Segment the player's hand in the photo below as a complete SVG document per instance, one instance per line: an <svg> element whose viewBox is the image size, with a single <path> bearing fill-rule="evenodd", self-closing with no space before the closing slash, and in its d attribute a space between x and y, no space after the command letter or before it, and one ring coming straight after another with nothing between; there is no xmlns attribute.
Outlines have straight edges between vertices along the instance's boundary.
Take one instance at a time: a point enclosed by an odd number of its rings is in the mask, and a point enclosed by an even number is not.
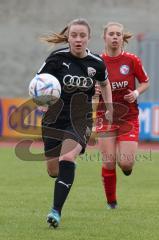
<svg viewBox="0 0 159 240"><path fill-rule="evenodd" d="M105 112L105 117L108 121L108 122L112 123L113 119L113 112L108 110Z"/></svg>
<svg viewBox="0 0 159 240"><path fill-rule="evenodd" d="M47 106L38 106L38 110L44 113L47 112L48 108Z"/></svg>
<svg viewBox="0 0 159 240"><path fill-rule="evenodd" d="M108 131L112 128L111 127L113 120L113 111L111 110L107 110L105 113L105 118L107 119L108 123L107 131Z"/></svg>
<svg viewBox="0 0 159 240"><path fill-rule="evenodd" d="M137 90L131 91L133 90L128 89L129 93L124 96L124 100L125 100L130 103L132 103L136 100L139 95L139 92Z"/></svg>
<svg viewBox="0 0 159 240"><path fill-rule="evenodd" d="M97 96L101 95L101 90L99 84L96 84L95 87L95 96Z"/></svg>

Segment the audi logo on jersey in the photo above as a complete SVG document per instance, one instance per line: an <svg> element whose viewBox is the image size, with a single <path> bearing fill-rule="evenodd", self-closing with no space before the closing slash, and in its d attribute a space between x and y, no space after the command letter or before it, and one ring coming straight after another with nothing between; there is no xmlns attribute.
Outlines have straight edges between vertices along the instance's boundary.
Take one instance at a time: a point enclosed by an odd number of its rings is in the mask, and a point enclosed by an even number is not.
<svg viewBox="0 0 159 240"><path fill-rule="evenodd" d="M78 76L66 75L65 75L63 79L63 82L65 86L70 87L84 88L88 89L93 87L93 79L89 77Z"/></svg>

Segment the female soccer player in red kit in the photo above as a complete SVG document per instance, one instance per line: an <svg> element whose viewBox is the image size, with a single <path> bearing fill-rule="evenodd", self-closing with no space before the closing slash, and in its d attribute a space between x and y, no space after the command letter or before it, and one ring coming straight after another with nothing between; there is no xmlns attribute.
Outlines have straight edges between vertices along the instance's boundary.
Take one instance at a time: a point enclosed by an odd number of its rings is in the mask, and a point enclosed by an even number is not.
<svg viewBox="0 0 159 240"><path fill-rule="evenodd" d="M104 107L102 97L103 96L99 95L99 104L97 110L97 123L96 130L99 134L99 147L102 154L103 163L102 166L102 176L105 193L107 201L107 206L109 209L113 209L117 207L116 189L116 162L126 176L131 174L134 163L138 145L139 125L138 114L139 116L138 106L136 101L139 95L146 91L149 85L149 79L143 67L140 59L134 54L124 51L124 43L128 43L128 41L132 36L132 34L124 32L124 28L122 24L114 22L110 22L105 26L104 31L105 52L102 55L108 71L108 77L111 84L112 93L114 108L114 121L109 132L107 129L107 121L104 116ZM136 88L135 80L138 79L138 87ZM98 86L96 91L98 92Z"/></svg>

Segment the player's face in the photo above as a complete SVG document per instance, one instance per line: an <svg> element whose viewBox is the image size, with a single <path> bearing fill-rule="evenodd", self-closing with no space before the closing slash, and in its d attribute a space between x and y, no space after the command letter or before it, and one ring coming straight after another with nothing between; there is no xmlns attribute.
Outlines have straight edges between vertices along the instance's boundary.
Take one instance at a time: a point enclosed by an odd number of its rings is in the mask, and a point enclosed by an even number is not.
<svg viewBox="0 0 159 240"><path fill-rule="evenodd" d="M123 32L121 27L120 26L112 25L113 26L109 26L105 34L104 38L106 46L107 49L114 50L122 50L123 44Z"/></svg>
<svg viewBox="0 0 159 240"><path fill-rule="evenodd" d="M81 58L86 56L86 48L87 48L90 36L89 31L87 27L88 26L82 25L73 25L71 26L70 27L68 36L68 40L70 47L71 53L76 56L80 58Z"/></svg>

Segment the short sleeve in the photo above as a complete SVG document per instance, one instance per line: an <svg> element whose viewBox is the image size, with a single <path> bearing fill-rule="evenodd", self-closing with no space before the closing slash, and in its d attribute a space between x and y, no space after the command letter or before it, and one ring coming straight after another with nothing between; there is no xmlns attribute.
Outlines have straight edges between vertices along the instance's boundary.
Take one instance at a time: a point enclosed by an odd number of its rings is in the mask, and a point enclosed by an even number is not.
<svg viewBox="0 0 159 240"><path fill-rule="evenodd" d="M98 75L97 81L101 82L105 82L103 81L107 80L108 76L107 68L106 67L104 61L103 63L103 59L100 65L100 69Z"/></svg>
<svg viewBox="0 0 159 240"><path fill-rule="evenodd" d="M140 58L136 56L134 58L134 65L135 77L138 79L139 83L146 82L150 79L149 78L144 68Z"/></svg>
<svg viewBox="0 0 159 240"><path fill-rule="evenodd" d="M59 57L56 55L50 55L42 65L37 74L46 73L53 75L56 73L59 67Z"/></svg>

